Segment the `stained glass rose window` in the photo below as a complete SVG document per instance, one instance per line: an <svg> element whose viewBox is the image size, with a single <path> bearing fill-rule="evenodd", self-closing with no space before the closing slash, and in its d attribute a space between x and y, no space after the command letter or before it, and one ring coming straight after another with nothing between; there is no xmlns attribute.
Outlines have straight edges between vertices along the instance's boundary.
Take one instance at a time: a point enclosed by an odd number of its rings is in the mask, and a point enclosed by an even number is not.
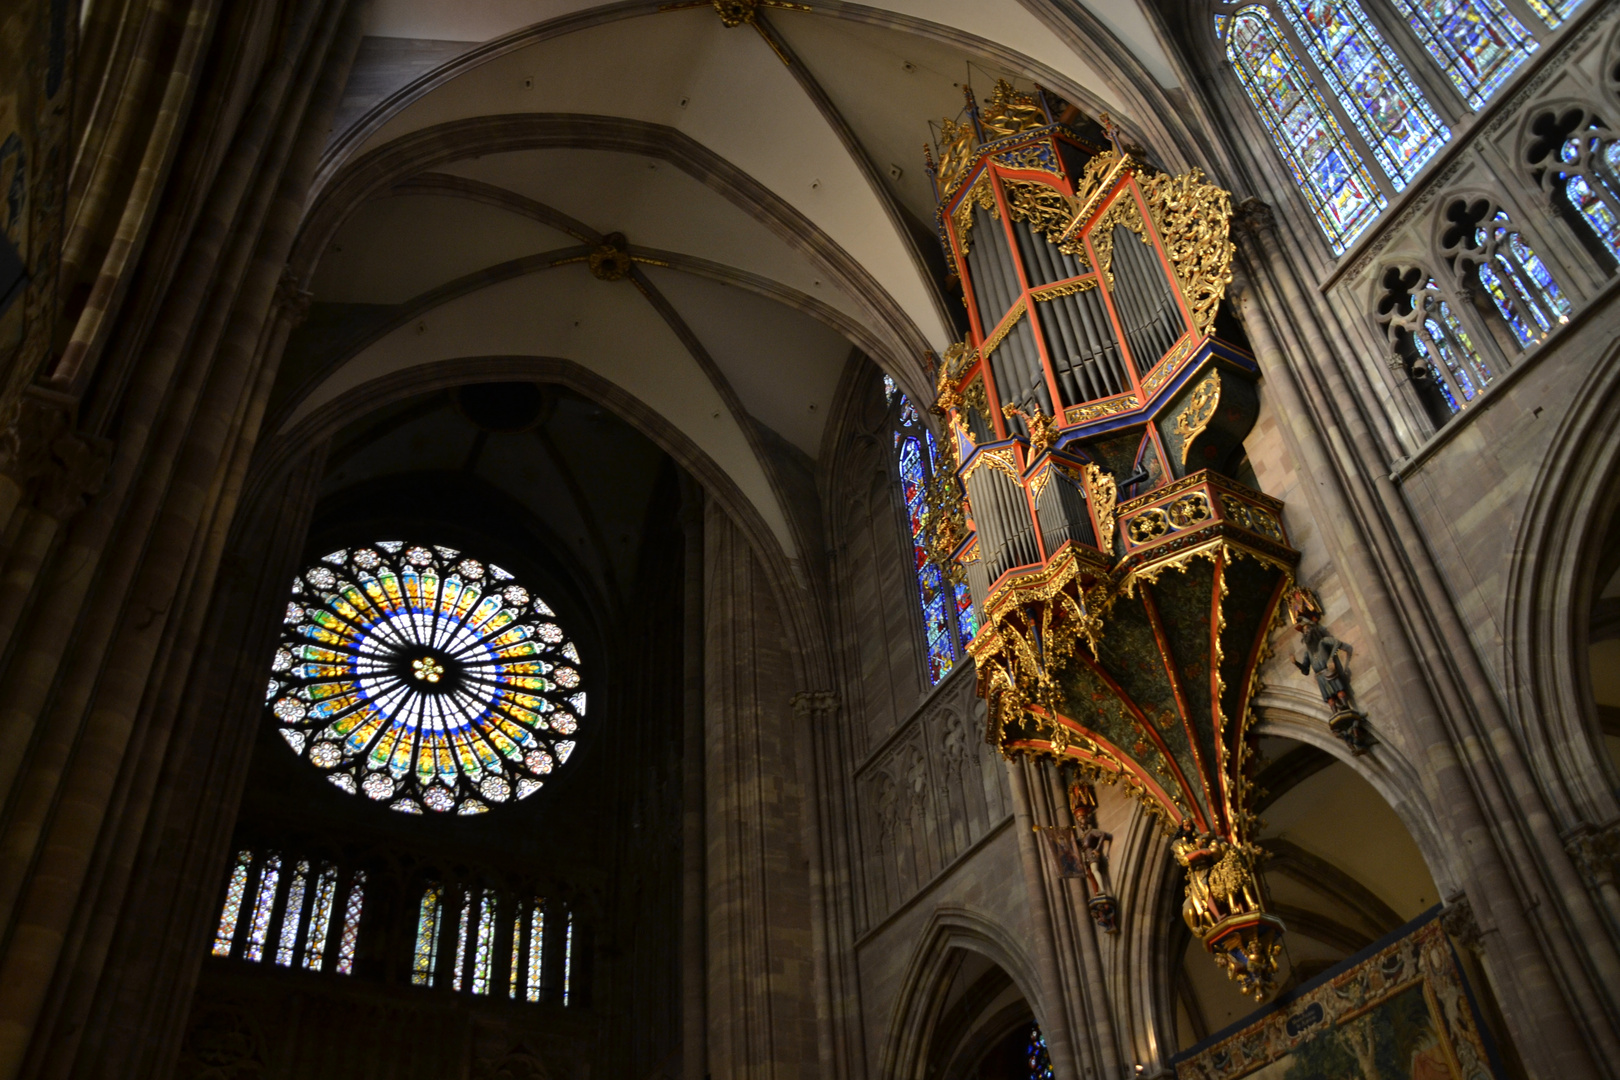
<svg viewBox="0 0 1620 1080"><path fill-rule="evenodd" d="M570 755L586 703L577 651L546 603L500 567L446 547L385 541L333 552L295 578L267 690L267 709L288 744L337 786L406 812L477 813L533 794Z"/></svg>

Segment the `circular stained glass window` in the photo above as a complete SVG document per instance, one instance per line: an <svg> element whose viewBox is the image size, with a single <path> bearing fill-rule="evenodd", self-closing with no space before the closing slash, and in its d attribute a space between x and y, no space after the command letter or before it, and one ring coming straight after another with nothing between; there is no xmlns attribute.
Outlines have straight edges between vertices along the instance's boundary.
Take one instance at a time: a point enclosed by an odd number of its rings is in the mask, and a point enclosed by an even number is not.
<svg viewBox="0 0 1620 1080"><path fill-rule="evenodd" d="M504 569L451 548L384 541L330 553L295 579L267 691L267 708L287 743L337 786L406 812L478 813L537 792L548 775L568 760L586 703L577 650L556 621L552 609Z"/></svg>

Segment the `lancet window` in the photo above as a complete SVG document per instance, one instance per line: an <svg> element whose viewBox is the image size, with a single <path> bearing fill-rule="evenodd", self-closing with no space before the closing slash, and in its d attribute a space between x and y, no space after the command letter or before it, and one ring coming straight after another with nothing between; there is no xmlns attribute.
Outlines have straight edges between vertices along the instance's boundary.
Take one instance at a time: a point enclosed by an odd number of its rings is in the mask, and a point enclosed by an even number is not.
<svg viewBox="0 0 1620 1080"><path fill-rule="evenodd" d="M353 971L365 896L365 872L357 869L345 874L331 863L289 857L279 852L238 851L230 871L212 950L213 955L262 963L267 957L280 966L349 974Z"/></svg>
<svg viewBox="0 0 1620 1080"><path fill-rule="evenodd" d="M937 684L966 654L966 645L977 631L977 616L967 584L949 581L927 548L927 527L930 513L940 512L930 506L930 497L940 466L937 444L916 409L888 375L884 376L885 395L894 418L893 447L906 516L925 637L930 683Z"/></svg>
<svg viewBox="0 0 1620 1080"><path fill-rule="evenodd" d="M441 987L482 996L498 996L503 990L510 1000L534 1003L556 999L568 1006L574 993L574 919L572 911L561 910L559 927L553 919L555 941L548 940L548 902L543 898L502 892L487 888L456 888L432 882L424 887L418 902L411 968L411 984L422 987ZM547 970L552 955L560 956L560 972Z"/></svg>
<svg viewBox="0 0 1620 1080"><path fill-rule="evenodd" d="M1227 60L1305 197L1335 254L1342 254L1451 137L1451 129L1402 58L1432 67L1434 83L1456 89L1455 109L1481 109L1582 0L1528 0L1538 19L1525 24L1506 0L1267 0L1220 6L1213 23ZM1571 197L1584 197L1585 188L1576 188Z"/></svg>
<svg viewBox="0 0 1620 1080"><path fill-rule="evenodd" d="M1384 272L1375 316L1385 331L1394 364L1406 372L1433 421L1438 425L1468 406L1493 378L1493 368L1481 357L1457 312L1434 277L1421 267L1391 267Z"/></svg>
<svg viewBox="0 0 1620 1080"><path fill-rule="evenodd" d="M1597 115L1578 107L1559 114L1548 112L1536 117L1531 128L1534 138L1525 154L1535 176L1561 207L1590 248L1613 269L1620 260L1620 134L1609 128Z"/></svg>
<svg viewBox="0 0 1620 1080"><path fill-rule="evenodd" d="M1542 339L1556 324L1567 322L1571 304L1541 259L1520 233L1507 213L1489 199L1457 199L1447 206L1440 248L1452 265L1457 280L1465 291L1481 290L1511 335L1511 342L1520 349Z"/></svg>
<svg viewBox="0 0 1620 1080"><path fill-rule="evenodd" d="M1028 1041L1026 1053L1029 1080L1052 1080L1054 1075L1047 1046L1038 1024L1032 1022L1028 1034Z"/></svg>

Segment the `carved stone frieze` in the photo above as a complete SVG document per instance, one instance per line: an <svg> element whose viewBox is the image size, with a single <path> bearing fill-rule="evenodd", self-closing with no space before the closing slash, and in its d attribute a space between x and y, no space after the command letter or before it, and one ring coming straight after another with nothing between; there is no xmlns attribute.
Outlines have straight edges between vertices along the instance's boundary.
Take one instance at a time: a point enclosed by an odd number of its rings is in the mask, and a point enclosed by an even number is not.
<svg viewBox="0 0 1620 1080"><path fill-rule="evenodd" d="M1482 945L1483 933L1477 921L1470 902L1465 894L1459 894L1446 900L1440 917L1443 928L1458 946L1477 951Z"/></svg>
<svg viewBox="0 0 1620 1080"><path fill-rule="evenodd" d="M1590 888L1613 887L1616 883L1616 870L1620 863L1620 821L1600 828L1584 826L1565 839L1565 848L1577 870Z"/></svg>

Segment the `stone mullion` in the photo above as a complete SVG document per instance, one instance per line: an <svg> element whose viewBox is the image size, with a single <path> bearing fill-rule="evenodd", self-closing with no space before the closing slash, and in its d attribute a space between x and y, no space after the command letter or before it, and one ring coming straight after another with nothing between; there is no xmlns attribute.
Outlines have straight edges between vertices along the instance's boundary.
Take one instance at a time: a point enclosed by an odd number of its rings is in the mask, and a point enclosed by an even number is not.
<svg viewBox="0 0 1620 1080"><path fill-rule="evenodd" d="M1428 613L1439 625L1413 626L1401 618L1386 581L1390 567L1405 567L1416 575L1413 585L1424 592L1439 588L1434 569L1399 539L1422 536L1400 501L1355 489L1372 481L1356 477L1357 446L1378 453L1363 424L1354 415L1323 417L1307 402L1305 389L1319 376L1329 384L1312 395L1318 402L1336 402L1349 414L1356 400L1333 372L1334 353L1311 321L1299 286L1287 276L1288 260L1263 224L1253 270L1262 281L1277 267L1282 296L1272 303L1305 319L1305 350L1321 359L1307 369L1293 367L1257 308L1254 288L1244 299L1244 321L1271 392L1281 397L1279 412L1304 428L1294 436L1306 470L1334 480L1321 488L1327 501L1313 517L1358 523L1334 545L1347 570L1347 584L1373 625L1402 628L1406 643L1431 635L1449 622L1442 611ZM1551 1075L1587 1077L1599 1075L1558 994L1548 993L1558 984L1539 937L1522 911L1523 897L1515 887L1496 844L1474 845L1477 856L1462 863L1498 926L1486 933L1501 956L1499 968L1522 976L1504 982L1516 1043ZM1451 835L1504 838L1486 820L1475 785L1482 782L1497 790L1493 815L1500 822L1514 814L1490 769L1468 770L1456 756L1456 744L1483 741L1501 749L1513 739L1453 738L1442 719L1419 705L1406 711L1416 730L1393 727L1386 731L1422 740L1414 755L1433 760L1439 789L1431 806L1452 822ZM1385 658L1380 665L1405 692L1391 696L1464 716L1469 711L1434 673L1449 667L1443 656L1419 657L1411 645L1402 646L1392 634L1368 643ZM1465 633L1451 633L1452 656L1468 667L1478 666ZM1317 432L1327 433L1329 444L1323 445ZM1490 685L1482 673L1478 685ZM1591 942L1603 952L1605 942Z"/></svg>

